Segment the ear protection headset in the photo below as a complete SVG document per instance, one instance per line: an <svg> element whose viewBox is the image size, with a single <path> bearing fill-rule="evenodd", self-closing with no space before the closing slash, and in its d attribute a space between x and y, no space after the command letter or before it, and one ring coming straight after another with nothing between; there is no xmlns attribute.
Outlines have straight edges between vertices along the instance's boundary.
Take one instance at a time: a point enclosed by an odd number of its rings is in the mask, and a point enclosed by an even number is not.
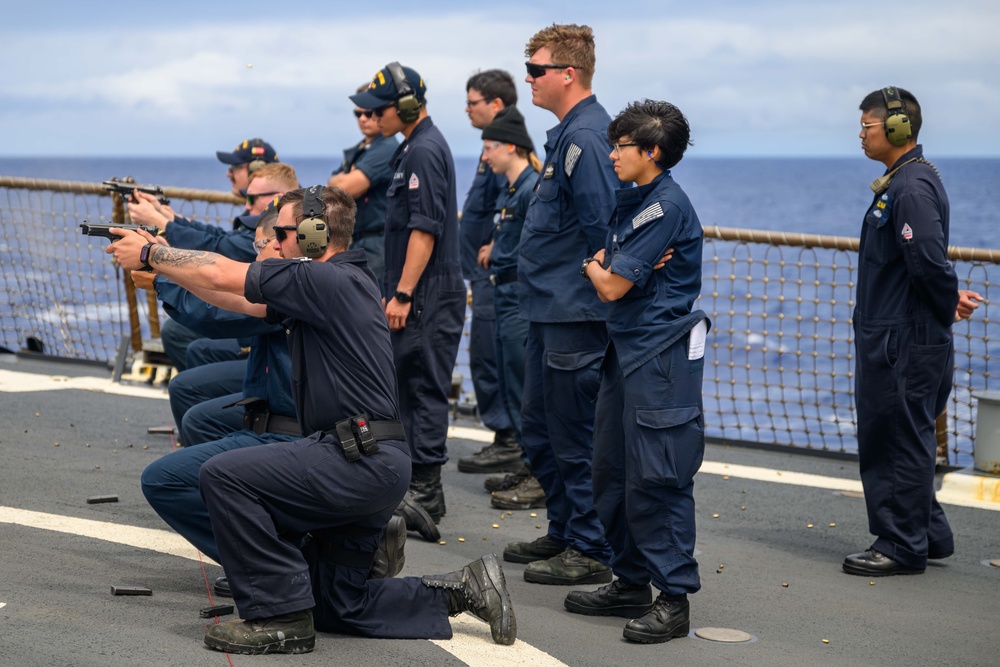
<svg viewBox="0 0 1000 667"><path fill-rule="evenodd" d="M902 100L896 88L889 85L881 90L888 112L887 116L883 123L887 138L892 145L898 147L904 146L910 139L912 135L909 118L905 113Z"/></svg>
<svg viewBox="0 0 1000 667"><path fill-rule="evenodd" d="M300 249L305 257L317 258L323 255L329 243L329 226L325 219L325 205L322 197L324 186L316 185L305 190L302 207L303 219L297 226L297 238Z"/></svg>
<svg viewBox="0 0 1000 667"><path fill-rule="evenodd" d="M248 164L248 173L251 174L260 168L267 164L262 158L257 158L252 160ZM253 154L253 148L259 148L263 149L264 143L262 139L258 138L250 139L251 154Z"/></svg>
<svg viewBox="0 0 1000 667"><path fill-rule="evenodd" d="M401 121L406 124L414 122L419 119L421 104L413 89L407 80L404 70L398 61L394 61L386 66L394 82L397 92L397 98L395 102L395 107Z"/></svg>

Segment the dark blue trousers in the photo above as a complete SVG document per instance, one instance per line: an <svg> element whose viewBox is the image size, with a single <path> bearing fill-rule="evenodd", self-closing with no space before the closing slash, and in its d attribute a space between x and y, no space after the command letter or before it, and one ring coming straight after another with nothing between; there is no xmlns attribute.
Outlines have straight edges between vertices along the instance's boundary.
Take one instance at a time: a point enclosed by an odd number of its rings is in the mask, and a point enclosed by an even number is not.
<svg viewBox="0 0 1000 667"><path fill-rule="evenodd" d="M506 409L500 392L499 373L496 346L496 316L494 308L494 287L488 279L470 281L472 296L472 311L469 347L470 371L480 417L486 427L494 431L504 430L512 427L512 423Z"/></svg>
<svg viewBox="0 0 1000 667"><path fill-rule="evenodd" d="M532 471L545 492L550 536L602 562L610 560L611 552L593 504L592 473L593 429L600 370L608 339L604 321L569 323L530 323L525 352L525 369L522 411L522 443Z"/></svg>
<svg viewBox="0 0 1000 667"><path fill-rule="evenodd" d="M692 594L700 589L699 567L694 557L696 531L693 479L702 462L704 453L704 421L701 395L704 359L688 360L688 336L683 337L662 353L624 377L613 344L608 349L597 408L594 444L594 502L614 554L610 563L616 576L628 584L641 585L649 583L668 595Z"/></svg>
<svg viewBox="0 0 1000 667"><path fill-rule="evenodd" d="M243 393L241 392L201 402L190 409L185 414L179 430L180 442L184 447L197 445L218 440L243 429L243 420L244 410L238 406L229 408L225 407L243 399Z"/></svg>
<svg viewBox="0 0 1000 667"><path fill-rule="evenodd" d="M268 433L258 434L244 429L218 440L179 449L149 464L144 470L141 477L141 487L144 495L151 506L164 521L205 555L220 563L220 557L206 507L199 490L199 472L202 464L214 456L226 451L278 442L286 442L299 438ZM232 411L243 413L241 409L236 408Z"/></svg>
<svg viewBox="0 0 1000 667"><path fill-rule="evenodd" d="M449 422L448 396L450 392L453 372L464 323L466 293L464 289L446 289L440 276L424 276L415 291L411 312L404 329L391 333L394 362L398 384L400 413L414 465L441 465L447 461L446 439Z"/></svg>
<svg viewBox="0 0 1000 667"><path fill-rule="evenodd" d="M954 357L951 333L936 323L869 324L855 316L855 340L857 357L855 382L860 470L868 514L870 532L877 537L873 548L910 568L925 568L928 555L950 555L954 549L954 538L947 519L933 492L937 448L935 421L944 410L953 384Z"/></svg>
<svg viewBox="0 0 1000 667"><path fill-rule="evenodd" d="M518 283L514 281L496 286L494 292L494 305L496 320L495 354L498 373L500 399L520 440L522 424L521 413L524 389L525 346L528 332L528 322L519 315Z"/></svg>
<svg viewBox="0 0 1000 667"><path fill-rule="evenodd" d="M187 348L186 357L187 369L193 369L204 365L245 359L246 355L238 339L222 339L200 338L191 342Z"/></svg>
<svg viewBox="0 0 1000 667"><path fill-rule="evenodd" d="M183 417L192 407L209 400L241 392L247 363L244 359L191 368L183 371L174 376L168 385L169 401L175 424L179 431L182 427Z"/></svg>
<svg viewBox="0 0 1000 667"><path fill-rule="evenodd" d="M373 637L449 638L451 631L444 590L426 587L416 578L367 580L367 568L347 567L323 583L324 590L315 597L308 563L300 548L301 537L308 532L341 528L360 533L356 541L357 551L374 552L378 536L409 486L411 462L404 442L380 441L379 452L349 463L339 443L328 437L313 436L295 441L226 452L209 459L201 468L200 484L236 604L243 618L252 620L314 608L318 626Z"/></svg>

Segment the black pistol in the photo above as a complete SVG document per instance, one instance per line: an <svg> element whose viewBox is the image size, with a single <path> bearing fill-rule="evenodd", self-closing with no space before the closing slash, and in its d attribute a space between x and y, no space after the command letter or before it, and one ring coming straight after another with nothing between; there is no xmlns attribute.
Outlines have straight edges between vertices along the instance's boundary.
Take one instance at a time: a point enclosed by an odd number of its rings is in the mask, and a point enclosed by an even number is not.
<svg viewBox="0 0 1000 667"><path fill-rule="evenodd" d="M154 185L143 185L115 180L107 180L102 182L102 186L110 192L115 192L121 195L124 200L135 202L134 192L137 190L141 192L155 196L161 205L169 205L170 201L164 195L161 187Z"/></svg>
<svg viewBox="0 0 1000 667"><path fill-rule="evenodd" d="M133 231L143 230L155 237L160 231L156 226L136 225L93 224L85 221L79 225L83 235L90 236L97 236L106 238L112 242L116 241L119 237L111 233L110 229L121 229Z"/></svg>

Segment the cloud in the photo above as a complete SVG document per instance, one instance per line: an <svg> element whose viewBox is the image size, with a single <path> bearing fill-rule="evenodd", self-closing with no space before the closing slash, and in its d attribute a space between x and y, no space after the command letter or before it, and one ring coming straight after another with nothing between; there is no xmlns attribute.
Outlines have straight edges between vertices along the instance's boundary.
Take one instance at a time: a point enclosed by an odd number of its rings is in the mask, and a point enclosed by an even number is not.
<svg viewBox="0 0 1000 667"><path fill-rule="evenodd" d="M396 58L420 70L428 83L429 109L457 153L474 154L480 141L463 113L465 79L478 68L503 67L523 79L523 47L531 33L550 22L545 9L515 1L506 19L484 10L399 13L380 21L376 32L368 13L319 19L217 20L163 26L150 21L8 31L0 42L0 58L9 63L30 52L33 66L7 69L0 78L1 119L9 130L4 153L30 154L53 144L80 154L118 154L129 145L113 147L84 124L115 125L149 138L140 148L153 154L192 154L248 136L263 135L291 155L329 154L354 141L356 132L347 95L388 61ZM714 154L800 154L853 151L856 105L867 92L890 82L913 90L933 118L991 117L1000 117L1000 49L992 33L1000 8L975 0L909 3L902 19L867 2L817 3L737 3L709 1L696 7L677 2L641 3L628 16L582 2L579 21L593 25L599 50L595 92L611 113L638 97L669 99L685 110L695 131L698 150ZM988 136L970 145L957 122L935 127L929 121L927 129L937 140L981 154L1000 154L1000 139ZM536 142L555 121L549 112L521 104ZM46 136L39 136L41 118L46 121Z"/></svg>

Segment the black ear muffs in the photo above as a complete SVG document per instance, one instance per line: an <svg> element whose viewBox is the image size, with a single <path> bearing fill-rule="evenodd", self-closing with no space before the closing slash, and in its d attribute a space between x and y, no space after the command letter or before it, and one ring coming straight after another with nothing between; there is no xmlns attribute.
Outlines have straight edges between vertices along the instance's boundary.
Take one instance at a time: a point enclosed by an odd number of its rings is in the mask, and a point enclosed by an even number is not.
<svg viewBox="0 0 1000 667"><path fill-rule="evenodd" d="M329 226L324 216L325 206L322 197L324 186L316 185L305 190L302 210L304 219L297 224L297 238L300 249L303 255L310 258L317 258L323 255L329 243Z"/></svg>
<svg viewBox="0 0 1000 667"><path fill-rule="evenodd" d="M911 139L912 134L910 121L904 110L903 102L896 88L889 85L881 90L889 113L883 123L887 139L893 146L902 147Z"/></svg>
<svg viewBox="0 0 1000 667"><path fill-rule="evenodd" d="M421 104L406 78L405 73L398 60L388 64L387 67L393 79L397 92L397 98L395 102L395 107L401 121L406 124L412 123L419 120Z"/></svg>

